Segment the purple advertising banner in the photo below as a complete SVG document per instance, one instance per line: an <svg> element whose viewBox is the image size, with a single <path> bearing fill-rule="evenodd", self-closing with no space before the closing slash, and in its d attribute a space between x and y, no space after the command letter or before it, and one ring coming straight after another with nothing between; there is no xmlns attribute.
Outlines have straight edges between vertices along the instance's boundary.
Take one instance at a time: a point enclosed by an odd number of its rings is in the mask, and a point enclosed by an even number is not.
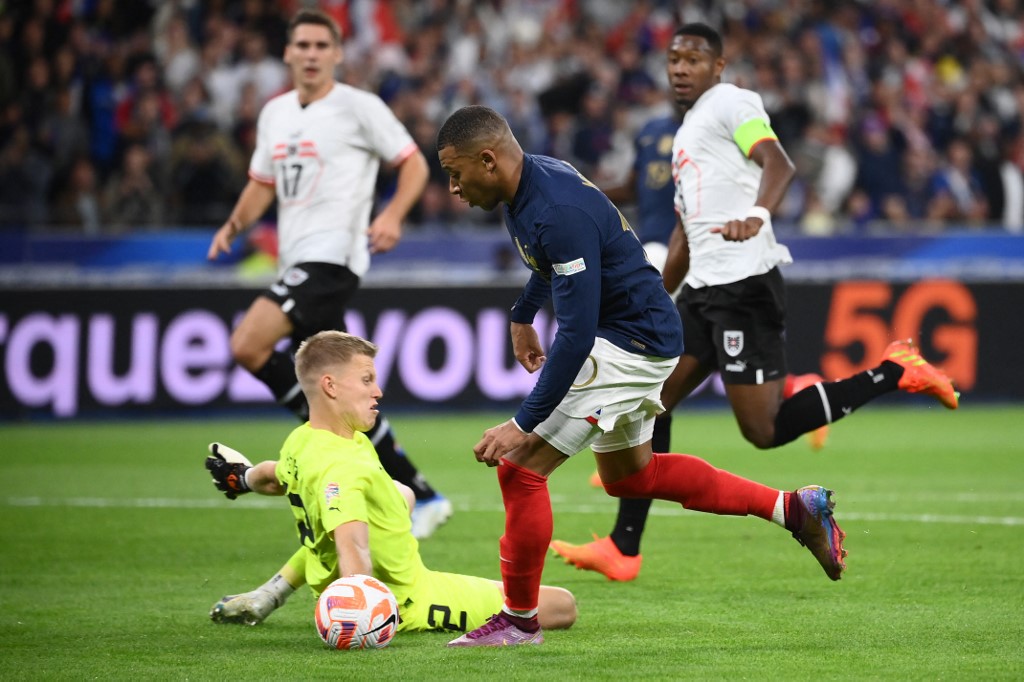
<svg viewBox="0 0 1024 682"><path fill-rule="evenodd" d="M0 419L43 415L67 418L104 414L166 413L186 409L211 409L273 403L268 390L230 359L229 338L234 324L258 292L253 290L147 289L43 290L0 291ZM1024 284L966 284L948 280L932 280L909 285L870 281L788 286L788 355L793 371L817 371L832 379L872 366L889 339L910 336L919 340L924 352L952 376L966 395L997 399L1020 399L1024 368L1010 343L1024 337ZM507 312L519 292L512 288L369 288L361 290L347 318L348 330L380 345L377 365L386 408L436 406L466 409L513 404L529 393L535 381L511 356ZM535 321L543 340L550 340L554 331L550 316L542 312ZM702 392L721 395L721 385L711 380Z"/></svg>

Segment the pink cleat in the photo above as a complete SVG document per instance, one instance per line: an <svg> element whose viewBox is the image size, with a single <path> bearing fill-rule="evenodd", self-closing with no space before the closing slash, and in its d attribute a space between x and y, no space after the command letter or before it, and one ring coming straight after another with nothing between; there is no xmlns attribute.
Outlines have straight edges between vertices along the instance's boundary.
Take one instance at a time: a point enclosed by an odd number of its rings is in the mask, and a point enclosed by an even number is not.
<svg viewBox="0 0 1024 682"><path fill-rule="evenodd" d="M447 647L496 647L520 645L535 645L543 643L544 639L542 631L538 625L536 630L532 632L522 629L513 622L512 617L502 611L489 618L484 625L449 642ZM532 621L536 624L536 617Z"/></svg>

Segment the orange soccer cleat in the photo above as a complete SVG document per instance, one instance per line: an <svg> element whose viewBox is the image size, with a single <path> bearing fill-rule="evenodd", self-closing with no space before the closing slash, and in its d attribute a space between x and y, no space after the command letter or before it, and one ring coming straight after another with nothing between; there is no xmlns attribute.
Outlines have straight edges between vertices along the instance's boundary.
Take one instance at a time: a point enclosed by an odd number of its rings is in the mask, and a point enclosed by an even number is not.
<svg viewBox="0 0 1024 682"><path fill-rule="evenodd" d="M598 538L595 533L594 541L581 545L575 545L559 540L552 541L550 546L553 551L564 558L566 563L574 565L579 569L595 571L604 575L611 581L632 581L639 575L643 555L631 556L624 555L609 537Z"/></svg>
<svg viewBox="0 0 1024 682"><path fill-rule="evenodd" d="M955 390L951 381L947 376L921 357L919 350L911 339L893 341L885 350L882 360L888 360L903 367L904 372L898 383L898 389L911 393L921 393L933 396L949 409L957 409L958 405L959 393Z"/></svg>
<svg viewBox="0 0 1024 682"><path fill-rule="evenodd" d="M814 373L797 375L789 375L785 383L783 398L787 399L806 388L825 381L822 376ZM806 434L811 448L816 451L821 450L825 445L829 435L830 426L826 424Z"/></svg>

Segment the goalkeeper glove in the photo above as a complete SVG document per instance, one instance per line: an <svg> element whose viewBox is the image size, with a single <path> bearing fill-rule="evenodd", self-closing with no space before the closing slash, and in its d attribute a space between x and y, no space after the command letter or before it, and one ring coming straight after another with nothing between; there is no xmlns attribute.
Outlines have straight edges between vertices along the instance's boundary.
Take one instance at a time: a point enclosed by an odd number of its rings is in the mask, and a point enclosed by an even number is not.
<svg viewBox="0 0 1024 682"><path fill-rule="evenodd" d="M220 443L214 442L209 445L209 451L213 454L205 459L205 467L212 475L212 481L217 489L223 492L228 499L234 500L237 496L251 491L245 479L245 474L252 466L251 462L242 454Z"/></svg>

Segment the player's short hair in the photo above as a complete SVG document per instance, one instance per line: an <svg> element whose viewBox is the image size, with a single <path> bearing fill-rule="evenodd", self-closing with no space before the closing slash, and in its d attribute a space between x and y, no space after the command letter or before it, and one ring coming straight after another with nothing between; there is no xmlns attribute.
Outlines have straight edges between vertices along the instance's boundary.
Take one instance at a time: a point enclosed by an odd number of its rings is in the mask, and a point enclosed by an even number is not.
<svg viewBox="0 0 1024 682"><path fill-rule="evenodd" d="M498 113L492 109L479 105L471 105L459 109L450 115L441 127L437 136L436 147L437 151L449 146L459 149L465 149L473 143L500 138L508 129L507 121Z"/></svg>
<svg viewBox="0 0 1024 682"><path fill-rule="evenodd" d="M341 32L339 26L332 17L318 9L306 8L297 12L289 22L287 29L287 37L289 42L291 42L295 30L299 25L308 24L323 26L327 28L336 44L340 44L341 40Z"/></svg>
<svg viewBox="0 0 1024 682"><path fill-rule="evenodd" d="M301 343L295 357L295 372L300 384L304 390L316 382L323 373L332 367L345 364L358 354L374 358L379 350L376 345L356 335L334 330L320 331Z"/></svg>
<svg viewBox="0 0 1024 682"><path fill-rule="evenodd" d="M720 33L707 24L696 22L683 25L675 31L674 36L693 36L705 39L711 48L716 58L722 56L723 52L723 41Z"/></svg>

